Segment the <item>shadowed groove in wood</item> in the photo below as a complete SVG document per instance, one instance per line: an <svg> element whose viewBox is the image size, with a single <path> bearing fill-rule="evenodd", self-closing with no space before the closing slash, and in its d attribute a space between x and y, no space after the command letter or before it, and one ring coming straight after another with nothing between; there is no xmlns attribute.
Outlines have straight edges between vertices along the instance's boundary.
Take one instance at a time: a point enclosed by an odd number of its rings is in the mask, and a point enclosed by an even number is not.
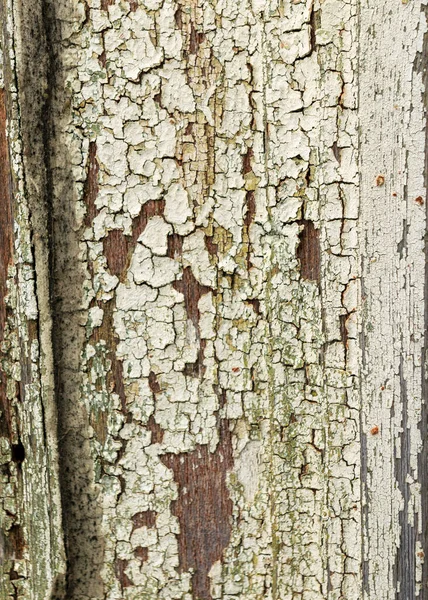
<svg viewBox="0 0 428 600"><path fill-rule="evenodd" d="M62 120L67 114L69 96L64 84L65 70L60 39L61 34L58 13L63 7L50 0L43 0L41 52L46 82L34 83L40 87L45 83L46 88L42 90L43 106L37 125L43 128L43 137L38 139L36 124L29 119L25 129L32 131L38 146L43 145L43 164L47 180L41 188L44 195L45 211L42 218L50 236L46 236L49 257L52 262L49 274L50 310L53 322L52 341L55 375L55 406L58 416L59 473L61 489L63 524L67 563L65 599L70 600L82 600L103 597L103 584L100 574L104 551L101 523L102 513L94 483L94 467L89 444L89 415L80 400L81 378L80 361L85 332L81 325L82 317L82 291L86 274L79 257L80 251L75 215L71 209L74 199L74 183L71 173L70 147L62 142ZM90 145L89 150L86 189L90 217L96 215L97 176L96 145ZM28 108L32 100L29 87L22 113L33 114ZM29 178L35 176L42 166L33 161ZM29 4L27 9L29 23L35 17ZM36 63L39 57L28 55L28 63ZM42 204L39 195L34 194L34 205Z"/></svg>

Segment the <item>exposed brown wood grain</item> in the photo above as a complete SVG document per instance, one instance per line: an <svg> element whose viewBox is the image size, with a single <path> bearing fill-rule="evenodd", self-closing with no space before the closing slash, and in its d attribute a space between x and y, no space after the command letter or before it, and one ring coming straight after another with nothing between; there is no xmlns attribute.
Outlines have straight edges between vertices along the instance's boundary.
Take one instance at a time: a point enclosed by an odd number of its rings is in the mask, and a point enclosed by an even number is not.
<svg viewBox="0 0 428 600"><path fill-rule="evenodd" d="M195 328L199 346L197 360L193 363L187 363L184 371L185 375L196 377L202 376L204 371L203 360L206 341L200 339L200 329L199 324L200 314L198 304L201 296L209 292L211 288L201 285L194 276L190 267L186 267L183 271L182 279L176 281L174 284L175 289L183 294L185 307L188 318L191 320ZM182 254L183 238L176 234L168 236L168 248L167 255L171 258L179 258Z"/></svg>
<svg viewBox="0 0 428 600"><path fill-rule="evenodd" d="M164 432L162 428L160 426L155 420L153 415L151 415L148 420L147 425L148 430L152 433L151 439L151 443L153 444L158 443L162 443L164 436Z"/></svg>
<svg viewBox="0 0 428 600"><path fill-rule="evenodd" d="M101 9L107 11L109 6L113 5L115 2L115 0L101 0Z"/></svg>
<svg viewBox="0 0 428 600"><path fill-rule="evenodd" d="M346 321L347 321L348 315L341 315L340 318L340 328L341 340L345 347L346 348L347 348L348 342L348 333Z"/></svg>
<svg viewBox="0 0 428 600"><path fill-rule="evenodd" d="M141 563L142 564L148 560L148 548L139 546L134 550L134 555L138 558L140 559Z"/></svg>
<svg viewBox="0 0 428 600"><path fill-rule="evenodd" d="M109 270L112 274L120 277L128 265L128 258L129 238L123 234L123 230L115 229L108 232L108 234L103 241L103 248Z"/></svg>
<svg viewBox="0 0 428 600"><path fill-rule="evenodd" d="M108 349L107 357L110 361L110 368L105 370L108 370L107 383L107 387L119 396L123 413L127 414L126 398L123 375L123 362L116 357L117 341L113 322L114 302L110 301L106 303L100 303L100 307L104 310L104 315L102 324L93 331L92 338L93 343L104 340Z"/></svg>
<svg viewBox="0 0 428 600"><path fill-rule="evenodd" d="M304 220L300 223L303 224L303 229L300 234L300 243L297 250L297 257L299 258L301 266L301 277L307 280L320 281L320 243L319 230L315 229L313 222L308 220Z"/></svg>
<svg viewBox="0 0 428 600"><path fill-rule="evenodd" d="M91 225L98 212L95 202L98 194L99 186L98 181L99 165L96 157L97 151L97 147L95 142L89 142L87 176L84 188L83 197L87 210L85 218L85 226L87 227Z"/></svg>
<svg viewBox="0 0 428 600"><path fill-rule="evenodd" d="M200 317L200 313L198 305L200 298L211 290L209 287L202 285L196 280L190 267L186 267L183 271L183 275L181 280L177 280L174 284L175 289L183 294L185 307L188 319L191 320L195 328L198 345L198 354L195 363L187 363L185 369L185 374L189 376L196 377L202 376L204 371L203 361L204 359L204 352L206 345L206 341L200 339L200 328L199 323Z"/></svg>
<svg viewBox="0 0 428 600"><path fill-rule="evenodd" d="M168 236L168 243L167 256L174 259L178 258L182 256L183 246L183 237L177 234L173 234Z"/></svg>
<svg viewBox="0 0 428 600"><path fill-rule="evenodd" d="M103 239L103 248L109 270L112 274L122 278L129 266L133 251L139 237L144 230L149 219L154 216L163 215L165 204L165 200L151 200L144 204L139 215L133 219L131 236L124 235L123 231L117 229L109 231L108 235Z"/></svg>
<svg viewBox="0 0 428 600"><path fill-rule="evenodd" d="M25 544L25 540L22 527L17 523L10 528L8 538L8 542L10 546L11 554L15 556L18 559L22 559L24 555Z"/></svg>
<svg viewBox="0 0 428 600"><path fill-rule="evenodd" d="M197 54L199 49L200 44L202 43L205 38L205 36L203 33L196 30L193 22L191 22L190 27L189 46L189 50L190 54Z"/></svg>
<svg viewBox="0 0 428 600"><path fill-rule="evenodd" d="M250 147L246 153L243 157L242 170L242 174L244 175L252 171L252 167L251 163L254 155L253 149Z"/></svg>
<svg viewBox="0 0 428 600"><path fill-rule="evenodd" d="M248 235L248 230L251 224L254 220L256 209L255 196L254 191L248 191L246 194L246 198L245 203L246 211L244 219L244 225L247 229L247 233Z"/></svg>
<svg viewBox="0 0 428 600"><path fill-rule="evenodd" d="M193 599L211 600L209 572L213 564L222 558L222 553L230 541L232 510L233 506L226 483L226 475L233 465L231 437L227 421L221 421L219 434L220 440L215 452L211 453L207 445L198 445L193 452L180 454L166 454L160 458L166 466L173 470L174 478L178 485L178 498L173 504L172 510L179 520L180 528L179 541L179 552L180 568L183 572L194 568L192 580Z"/></svg>
<svg viewBox="0 0 428 600"><path fill-rule="evenodd" d="M205 236L205 246L211 257L218 260L218 245L214 240L214 236Z"/></svg>
<svg viewBox="0 0 428 600"><path fill-rule="evenodd" d="M140 559L141 561L141 565L145 563L149 557L149 549L145 547L141 546L137 546L134 551L134 555L135 557Z"/></svg>
<svg viewBox="0 0 428 600"><path fill-rule="evenodd" d="M149 386L151 390L154 395L160 392L161 390L160 386L157 380L156 374L152 371L151 371L149 375Z"/></svg>
<svg viewBox="0 0 428 600"><path fill-rule="evenodd" d="M186 267L183 271L183 276L181 280L177 280L174 284L175 289L183 294L185 307L188 318L191 320L197 331L198 339L200 335L199 326L200 312L198 306L198 302L203 295L212 290L209 287L202 285L196 280L190 267Z"/></svg>
<svg viewBox="0 0 428 600"><path fill-rule="evenodd" d="M164 431L160 426L155 420L153 413L149 418L147 424L147 429L152 432L151 441L152 444L158 443L162 443L164 435ZM156 396L161 390L160 386L155 373L152 370L149 375L149 386L152 392L154 405L156 404Z"/></svg>
<svg viewBox="0 0 428 600"><path fill-rule="evenodd" d="M116 559L115 564L115 568L116 576L120 583L122 590L126 588L134 585L133 583L125 572L128 565L128 561L124 559Z"/></svg>
<svg viewBox="0 0 428 600"><path fill-rule="evenodd" d="M254 191L246 191L245 207L246 211L244 219L244 240L246 240L247 250L247 268L248 270L252 267L251 258L251 247L249 233L251 224L254 220L255 215L256 211L256 207L255 196Z"/></svg>
<svg viewBox="0 0 428 600"><path fill-rule="evenodd" d="M133 527L133 531L144 526L148 528L153 528L156 523L156 512L151 510L141 512L137 513L132 517Z"/></svg>

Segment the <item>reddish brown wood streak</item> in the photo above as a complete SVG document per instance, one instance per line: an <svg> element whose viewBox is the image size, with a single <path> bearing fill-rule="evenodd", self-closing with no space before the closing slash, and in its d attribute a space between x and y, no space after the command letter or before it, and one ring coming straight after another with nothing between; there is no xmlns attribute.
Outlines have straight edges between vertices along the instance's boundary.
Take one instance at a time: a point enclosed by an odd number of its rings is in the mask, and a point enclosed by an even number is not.
<svg viewBox="0 0 428 600"><path fill-rule="evenodd" d="M95 142L89 142L88 159L88 167L87 176L84 188L83 196L87 209L85 220L85 226L89 227L98 213L95 203L98 194L99 186L98 181L99 165L96 157L97 147Z"/></svg>
<svg viewBox="0 0 428 600"><path fill-rule="evenodd" d="M121 585L122 590L125 588L130 587L134 585L130 579L125 572L129 562L125 559L116 559L115 564L115 570L116 576L119 581Z"/></svg>
<svg viewBox="0 0 428 600"><path fill-rule="evenodd" d="M214 242L214 236L205 236L205 246L210 255L218 260L218 244Z"/></svg>
<svg viewBox="0 0 428 600"><path fill-rule="evenodd" d="M13 197L8 145L6 131L6 97L5 90L1 89L0 92L0 345L4 338L5 328L7 316L7 309L5 299L7 292L8 269L13 261L13 225L12 202ZM0 402L3 415L1 429L1 433L10 437L11 433L11 408L6 395L6 376L0 368Z"/></svg>
<svg viewBox="0 0 428 600"><path fill-rule="evenodd" d="M151 443L153 444L158 443L162 443L164 436L164 432L162 428L160 426L155 420L153 415L151 415L148 420L147 424L147 428L152 434L151 439Z"/></svg>
<svg viewBox="0 0 428 600"><path fill-rule="evenodd" d="M156 512L151 510L146 511L137 513L132 517L133 527L133 531L138 528L145 526L148 528L153 528L156 523Z"/></svg>
<svg viewBox="0 0 428 600"><path fill-rule="evenodd" d="M103 249L109 270L112 274L120 277L124 271L128 264L128 257L129 239L124 235L122 231L118 229L115 229L108 232L108 234L103 241Z"/></svg>
<svg viewBox="0 0 428 600"><path fill-rule="evenodd" d="M98 60L101 66L101 67L105 68L106 66L106 62L107 62L106 58L106 54L105 50L99 55Z"/></svg>
<svg viewBox="0 0 428 600"><path fill-rule="evenodd" d="M180 7L178 7L174 15L176 26L177 24L178 29L182 29L183 25L183 15L182 11Z"/></svg>
<svg viewBox="0 0 428 600"><path fill-rule="evenodd" d="M244 175L252 171L252 167L251 165L252 159L254 155L253 149L250 147L246 153L243 158L242 169L242 174Z"/></svg>
<svg viewBox="0 0 428 600"><path fill-rule="evenodd" d="M142 564L148 560L148 548L139 546L134 550L134 553L135 557L140 559L141 563Z"/></svg>
<svg viewBox="0 0 428 600"><path fill-rule="evenodd" d="M196 280L190 267L186 267L183 271L183 275L181 280L178 280L173 284L176 290L182 293L184 297L184 302L188 318L191 320L197 332L198 340L200 336L199 325L200 313L198 305L200 298L211 290L209 287L202 285Z"/></svg>
<svg viewBox="0 0 428 600"><path fill-rule="evenodd" d="M313 221L304 220L299 223L304 225L302 232L299 234L300 239L300 243L297 250L297 257L299 258L301 266L301 278L308 280L320 281L320 243L319 230L315 229Z"/></svg>
<svg viewBox="0 0 428 600"><path fill-rule="evenodd" d="M246 212L244 220L244 225L247 229L247 234L248 236L248 231L251 224L254 220L256 210L255 197L254 191L248 191L246 194Z"/></svg>
<svg viewBox="0 0 428 600"><path fill-rule="evenodd" d="M139 215L133 219L131 236L125 236L121 230L111 230L103 241L103 248L109 270L112 274L122 278L126 271L129 265L133 251L137 242L138 238L144 230L150 218L157 215L163 215L165 204L165 200L151 200L144 204Z"/></svg>
<svg viewBox="0 0 428 600"><path fill-rule="evenodd" d="M199 325L200 313L198 305L201 296L209 292L211 288L201 285L194 276L190 267L186 267L183 271L182 279L174 282L174 288L178 291L183 294L185 307L188 318L191 320L195 328L199 347L197 360L191 364L186 364L185 370L185 374L189 376L196 377L203 375L204 369L203 363L206 341L200 339L200 329ZM168 236L168 250L167 255L171 258L179 258L182 254L183 238L176 234Z"/></svg>
<svg viewBox="0 0 428 600"><path fill-rule="evenodd" d="M254 191L250 190L246 192L245 207L246 210L244 220L244 240L246 240L247 246L247 269L249 270L252 265L250 255L250 242L249 233L251 224L253 223L256 211L256 204ZM242 167L242 173L244 176L252 171L252 161L254 154L253 149L250 147L243 158Z"/></svg>
<svg viewBox="0 0 428 600"><path fill-rule="evenodd" d="M123 376L123 363L116 356L117 341L113 321L114 304L112 300L106 303L100 303L100 307L104 310L103 324L94 330L91 341L96 343L101 340L104 340L108 349L108 358L112 364L108 370L107 380L108 388L112 390L119 396L123 413L127 415L126 397Z"/></svg>
<svg viewBox="0 0 428 600"><path fill-rule="evenodd" d="M346 349L348 346L348 336L347 323L348 315L340 315L339 320L340 318L340 328L341 340L345 347Z"/></svg>
<svg viewBox="0 0 428 600"><path fill-rule="evenodd" d="M230 541L231 527L232 503L226 483L226 475L233 465L231 437L227 421L221 421L219 434L220 440L215 452L211 453L207 445L198 445L193 452L176 455L169 453L161 457L162 462L169 468L173 470L174 478L178 485L178 497L172 506L173 514L177 516L180 525L179 548L180 571L195 570L192 579L193 599L211 600L209 572L213 564L222 558L222 553Z"/></svg>
<svg viewBox="0 0 428 600"><path fill-rule="evenodd" d="M247 191L246 196L245 204L246 208L246 212L244 220L244 237L247 241L247 268L248 270L252 267L250 250L251 248L249 233L251 224L254 220L256 209L255 196L254 191Z"/></svg>
<svg viewBox="0 0 428 600"><path fill-rule="evenodd" d="M101 9L107 11L108 7L109 6L114 4L115 2L115 0L101 0Z"/></svg>
<svg viewBox="0 0 428 600"><path fill-rule="evenodd" d="M160 386L157 380L156 374L152 371L149 374L149 386L151 390L154 395L160 392L161 390Z"/></svg>
<svg viewBox="0 0 428 600"><path fill-rule="evenodd" d="M25 538L24 540L23 530L21 526L15 523L10 529L8 537L8 541L10 545L13 549L14 553L16 559L24 559Z"/></svg>
<svg viewBox="0 0 428 600"><path fill-rule="evenodd" d="M185 374L189 376L196 377L203 375L205 369L203 365L205 346L206 348L206 341L200 339L200 328L199 323L200 317L200 313L198 305L200 298L211 290L209 287L202 285L196 280L190 267L186 267L183 271L183 275L181 280L177 280L174 284L175 289L183 294L185 307L188 318L192 321L196 331L198 346L198 355L195 363L186 365Z"/></svg>
<svg viewBox="0 0 428 600"><path fill-rule="evenodd" d="M205 38L205 36L203 33L196 30L193 22L190 22L189 48L189 52L194 55L198 53L199 47Z"/></svg>
<svg viewBox="0 0 428 600"><path fill-rule="evenodd" d="M257 315L260 315L261 312L260 307L260 300L256 298L252 299L247 299L245 302L250 305L251 305L254 311Z"/></svg>
<svg viewBox="0 0 428 600"><path fill-rule="evenodd" d="M149 418L147 423L147 427L152 434L151 439L152 444L158 443L162 443L164 435L163 431L159 424L155 420L153 413ZM154 406L156 403L156 396L161 390L160 386L155 373L151 371L149 375L149 385L153 395Z"/></svg>

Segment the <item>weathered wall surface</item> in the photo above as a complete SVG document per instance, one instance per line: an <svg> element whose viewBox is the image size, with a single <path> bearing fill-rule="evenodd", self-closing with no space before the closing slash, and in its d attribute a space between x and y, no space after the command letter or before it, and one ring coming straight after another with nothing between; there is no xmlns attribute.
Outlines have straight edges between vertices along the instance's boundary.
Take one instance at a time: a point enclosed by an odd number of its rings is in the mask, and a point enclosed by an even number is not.
<svg viewBox="0 0 428 600"><path fill-rule="evenodd" d="M6 111L0 103L0 152L5 212L1 214L0 335L6 340L4 365L10 365L8 342L22 371L4 372L2 382L17 380L31 397L14 400L1 382L2 420L13 424L4 432L6 493L19 505L11 517L5 501L2 528L10 541L17 523L23 529L21 554L6 555L3 597L76 600L399 599L428 597L424 560L427 520L426 492L425 321L427 312L425 238L425 11L420 1L324 0L128 0L49 1L10 0L2 11ZM40 508L40 531L25 530L28 497ZM61 586L63 536L67 561L65 593Z"/></svg>

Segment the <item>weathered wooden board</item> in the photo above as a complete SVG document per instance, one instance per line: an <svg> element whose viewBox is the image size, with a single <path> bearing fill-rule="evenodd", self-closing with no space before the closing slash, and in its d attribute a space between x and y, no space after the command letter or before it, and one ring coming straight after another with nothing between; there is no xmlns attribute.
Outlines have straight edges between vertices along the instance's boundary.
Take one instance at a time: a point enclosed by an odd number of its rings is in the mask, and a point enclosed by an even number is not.
<svg viewBox="0 0 428 600"><path fill-rule="evenodd" d="M427 345L426 168L426 11L421 0L120 0L51 1L3 0L3 73L0 112L0 199L6 208L0 216L0 336L5 342L5 365L0 389L5 466L2 523L6 543L23 546L5 554L2 598L89 600L294 600L427 599L427 423L425 366ZM30 526L31 502L39 509L38 528ZM20 399L7 390L17 381ZM18 508L6 508L10 496Z"/></svg>

